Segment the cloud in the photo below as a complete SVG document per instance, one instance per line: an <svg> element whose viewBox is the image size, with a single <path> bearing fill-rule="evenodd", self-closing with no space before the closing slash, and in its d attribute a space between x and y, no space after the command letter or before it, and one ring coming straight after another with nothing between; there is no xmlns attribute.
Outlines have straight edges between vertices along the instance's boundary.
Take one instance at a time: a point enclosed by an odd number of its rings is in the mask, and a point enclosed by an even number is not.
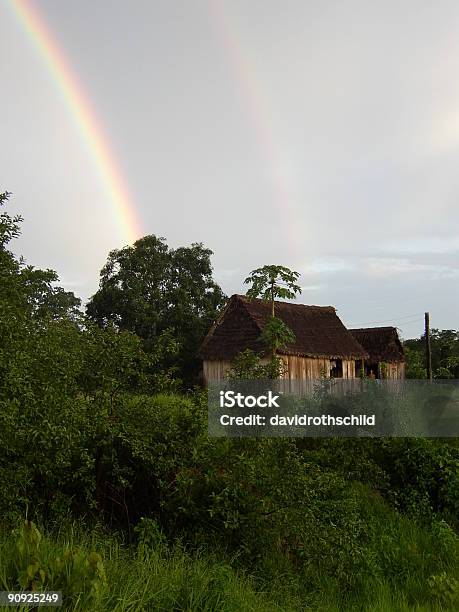
<svg viewBox="0 0 459 612"><path fill-rule="evenodd" d="M455 236L446 237L426 236L422 236L417 238L407 238L403 240L385 242L380 246L381 251L403 254L445 254L449 253L454 254L459 250L459 237Z"/></svg>
<svg viewBox="0 0 459 612"><path fill-rule="evenodd" d="M339 259L326 259L328 258L320 259L319 258L307 263L302 266L302 269L305 275L314 274L334 274L340 272L353 270L355 268L355 264L352 260L343 258Z"/></svg>
<svg viewBox="0 0 459 612"><path fill-rule="evenodd" d="M385 278L404 275L422 275L429 280L434 280L440 278L451 279L459 277L459 267L455 266L441 265L433 263L429 264L416 261L406 258L390 258L367 258L363 263L361 270L366 276L376 278Z"/></svg>
<svg viewBox="0 0 459 612"><path fill-rule="evenodd" d="M315 285L312 285L302 286L301 289L302 292L311 291L320 291L326 288L326 285L324 284L319 284Z"/></svg>

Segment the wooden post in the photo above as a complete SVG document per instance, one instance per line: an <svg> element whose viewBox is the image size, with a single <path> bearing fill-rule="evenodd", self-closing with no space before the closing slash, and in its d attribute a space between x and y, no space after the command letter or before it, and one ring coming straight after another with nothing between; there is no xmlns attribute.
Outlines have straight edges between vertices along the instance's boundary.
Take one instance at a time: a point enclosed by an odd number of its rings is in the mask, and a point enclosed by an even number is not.
<svg viewBox="0 0 459 612"><path fill-rule="evenodd" d="M426 361L427 379L432 381L432 369L431 356L430 333L430 316L429 312L425 312L425 332L426 354Z"/></svg>

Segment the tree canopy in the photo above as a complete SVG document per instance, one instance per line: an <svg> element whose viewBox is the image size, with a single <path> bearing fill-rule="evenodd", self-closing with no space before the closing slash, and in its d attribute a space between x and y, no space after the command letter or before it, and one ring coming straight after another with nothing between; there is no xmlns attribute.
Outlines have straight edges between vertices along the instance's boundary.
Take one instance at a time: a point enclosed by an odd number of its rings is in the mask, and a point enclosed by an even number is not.
<svg viewBox="0 0 459 612"><path fill-rule="evenodd" d="M275 312L274 302L276 298L287 299L294 299L296 295L301 293L301 287L295 283L300 276L298 272L293 271L284 266L276 265L265 265L263 267L253 270L243 283L252 285L245 295L251 298L259 298L270 302L272 307L272 315L274 318Z"/></svg>
<svg viewBox="0 0 459 612"><path fill-rule="evenodd" d="M21 216L11 217L5 210L0 213L0 280L1 308L15 311L16 318L20 312L36 319L43 319L47 318L56 319L69 318L77 320L81 313L79 309L81 302L72 292L68 292L56 284L59 279L57 273L51 269L43 270L25 264L23 258L16 258L8 248L9 243L14 239L20 236L20 225L23 220ZM0 207L5 206L11 194L8 192L0 193Z"/></svg>
<svg viewBox="0 0 459 612"><path fill-rule="evenodd" d="M441 330L433 328L430 333L430 339L432 359L432 369L434 378L443 379L459 377L459 332L455 330ZM404 342L405 353L407 364L407 378L426 378L425 347L425 337L424 335L419 338L413 339L409 339Z"/></svg>
<svg viewBox="0 0 459 612"><path fill-rule="evenodd" d="M190 381L197 372L199 365L196 355L201 340L216 317L226 298L222 291L212 278L211 251L199 243L194 243L189 247L169 248L164 238L148 235L135 242L133 246L111 251L100 275L100 288L89 302L86 309L88 317L101 326L105 326L111 322L119 329L132 331L143 339L148 350L167 332L179 346L176 362L184 378Z"/></svg>

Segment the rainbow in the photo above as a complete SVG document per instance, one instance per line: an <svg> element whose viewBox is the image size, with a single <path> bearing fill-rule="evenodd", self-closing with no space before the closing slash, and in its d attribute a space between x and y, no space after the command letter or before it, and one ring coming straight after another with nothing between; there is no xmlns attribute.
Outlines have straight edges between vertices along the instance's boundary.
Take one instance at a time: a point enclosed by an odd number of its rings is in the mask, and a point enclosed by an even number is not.
<svg viewBox="0 0 459 612"><path fill-rule="evenodd" d="M67 106L79 132L83 138L108 196L112 204L116 220L122 239L131 243L143 235L134 203L125 183L99 119L96 115L85 92L69 65L59 44L30 0L9 0L12 11L43 59L53 79Z"/></svg>
<svg viewBox="0 0 459 612"><path fill-rule="evenodd" d="M291 183L284 169L285 165L275 138L269 111L269 104L250 58L250 54L243 45L237 31L225 11L224 4L219 0L209 0L209 11L221 43L226 53L228 61L251 124L262 155L269 170L279 215L279 224L285 228L285 244L290 257L294 258L301 253L301 242L298 225L298 211L295 204L295 199Z"/></svg>

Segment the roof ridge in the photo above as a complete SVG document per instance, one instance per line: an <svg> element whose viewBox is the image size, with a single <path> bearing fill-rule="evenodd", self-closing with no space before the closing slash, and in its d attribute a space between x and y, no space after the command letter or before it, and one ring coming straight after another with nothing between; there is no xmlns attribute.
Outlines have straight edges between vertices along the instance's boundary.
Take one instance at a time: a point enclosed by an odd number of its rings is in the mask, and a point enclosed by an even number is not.
<svg viewBox="0 0 459 612"><path fill-rule="evenodd" d="M352 328L348 328L350 332L355 331L373 331L373 330L377 331L384 330L396 330L398 329L394 326L378 326L374 327L368 327Z"/></svg>
<svg viewBox="0 0 459 612"><path fill-rule="evenodd" d="M336 308L331 305L321 305L307 304L292 302L281 300L274 300L275 304L279 304L287 306L296 307L314 308L319 309L325 310L327 309L336 312ZM260 298L251 298L244 294L233 294L229 299L237 298L245 304L252 302L257 302L265 304L269 307L269 302L266 301Z"/></svg>

